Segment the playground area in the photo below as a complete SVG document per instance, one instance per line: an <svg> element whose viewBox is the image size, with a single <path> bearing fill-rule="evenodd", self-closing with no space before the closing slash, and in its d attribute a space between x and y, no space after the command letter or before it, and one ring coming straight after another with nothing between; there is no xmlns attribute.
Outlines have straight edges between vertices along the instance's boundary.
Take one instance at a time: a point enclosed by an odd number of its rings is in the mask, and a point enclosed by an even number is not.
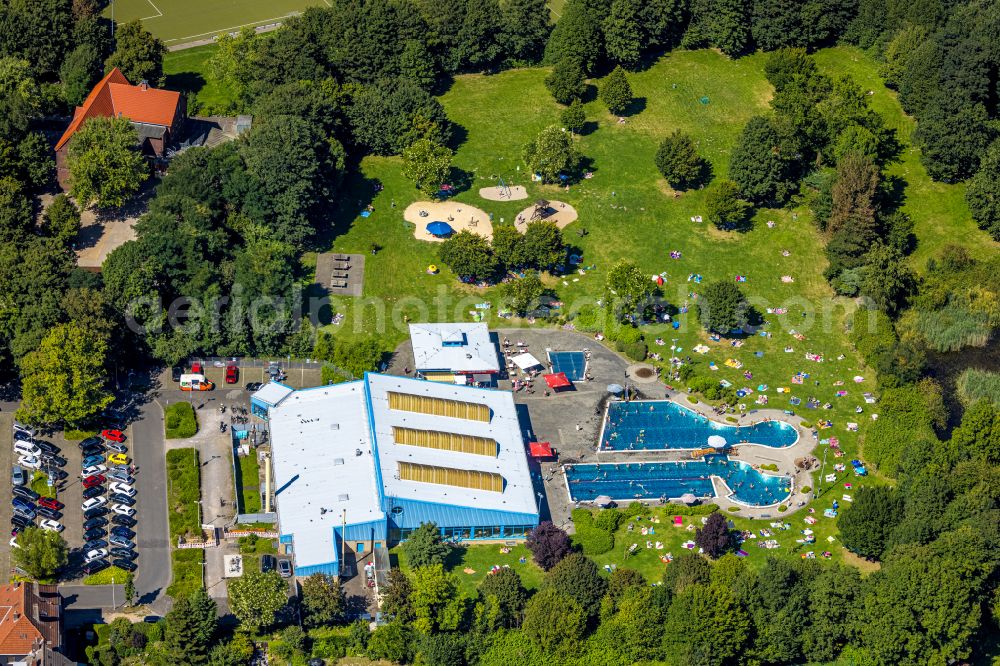
<svg viewBox="0 0 1000 666"><path fill-rule="evenodd" d="M527 199L528 195L526 188L518 185L507 185L502 179L497 186L480 188L479 194L482 198L492 201L511 201Z"/></svg>
<svg viewBox="0 0 1000 666"><path fill-rule="evenodd" d="M408 206L404 212L404 219L415 226L414 237L419 240L433 242L442 242L455 233L466 230L484 237L488 240L492 239L493 228L489 214L477 208L461 202L449 201L434 202L426 201L418 201Z"/></svg>
<svg viewBox="0 0 1000 666"><path fill-rule="evenodd" d="M554 222L559 229L563 229L578 218L577 210L569 204L560 201L540 199L520 212L515 221L515 226L521 233L525 233L529 224L539 221Z"/></svg>

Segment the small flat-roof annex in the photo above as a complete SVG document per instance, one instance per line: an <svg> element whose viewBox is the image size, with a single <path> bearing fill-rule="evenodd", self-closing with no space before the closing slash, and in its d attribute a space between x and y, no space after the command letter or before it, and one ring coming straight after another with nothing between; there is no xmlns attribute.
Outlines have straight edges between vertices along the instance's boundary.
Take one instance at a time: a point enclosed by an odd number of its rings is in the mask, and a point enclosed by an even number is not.
<svg viewBox="0 0 1000 666"><path fill-rule="evenodd" d="M431 372L435 371L468 374L476 373L485 374L494 374L499 372L499 362L495 345L492 341L486 323L422 323L409 325L411 342L413 350L415 367L420 372Z"/></svg>

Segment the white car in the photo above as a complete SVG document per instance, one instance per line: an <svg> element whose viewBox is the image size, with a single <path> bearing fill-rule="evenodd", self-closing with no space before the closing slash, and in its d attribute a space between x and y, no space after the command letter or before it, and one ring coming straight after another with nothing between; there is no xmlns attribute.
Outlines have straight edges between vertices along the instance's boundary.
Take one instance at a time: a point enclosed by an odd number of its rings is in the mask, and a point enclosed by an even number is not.
<svg viewBox="0 0 1000 666"><path fill-rule="evenodd" d="M131 517L135 515L136 511L134 508L130 507L120 504L113 504L111 507L112 512L121 515Z"/></svg>
<svg viewBox="0 0 1000 666"><path fill-rule="evenodd" d="M122 494L128 497L133 497L137 494L135 488L123 482L112 482L109 487L109 492L112 494Z"/></svg>
<svg viewBox="0 0 1000 666"><path fill-rule="evenodd" d="M18 441L14 443L14 452L19 455L27 457L29 456L34 457L40 456L41 450L38 446L30 442L22 441Z"/></svg>
<svg viewBox="0 0 1000 666"><path fill-rule="evenodd" d="M62 524L57 521L49 519L44 519L39 523L39 527L44 530L59 532L63 531L64 527Z"/></svg>
<svg viewBox="0 0 1000 666"><path fill-rule="evenodd" d="M38 457L27 455L29 456L23 456L18 459L18 465L24 468L35 470L41 469L41 462Z"/></svg>
<svg viewBox="0 0 1000 666"><path fill-rule="evenodd" d="M93 549L87 552L85 558L85 562L88 563L93 561L99 559L106 557L108 553L107 549L103 548L96 548L98 549Z"/></svg>
<svg viewBox="0 0 1000 666"><path fill-rule="evenodd" d="M106 497L102 496L98 496L91 498L84 501L81 506L81 510L85 512L91 509L99 507L105 504L107 501Z"/></svg>
<svg viewBox="0 0 1000 666"><path fill-rule="evenodd" d="M82 477L86 478L92 476L106 472L107 470L106 466L102 465L96 465L92 466L83 468L82 473Z"/></svg>

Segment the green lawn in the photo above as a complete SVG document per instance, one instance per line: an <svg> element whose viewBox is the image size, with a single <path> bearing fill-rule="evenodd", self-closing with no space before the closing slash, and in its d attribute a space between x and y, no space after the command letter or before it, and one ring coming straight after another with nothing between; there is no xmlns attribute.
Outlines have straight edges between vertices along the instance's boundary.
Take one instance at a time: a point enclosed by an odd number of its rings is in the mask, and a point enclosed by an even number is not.
<svg viewBox="0 0 1000 666"><path fill-rule="evenodd" d="M198 427L197 419L192 405L187 402L178 402L170 405L164 410L165 435L167 439L178 439L191 437L197 433Z"/></svg>
<svg viewBox="0 0 1000 666"><path fill-rule="evenodd" d="M179 51L168 52L164 57L165 88L183 92L187 98L189 115L208 115L225 112L235 101L227 88L209 75L209 60L218 48L214 45L207 45Z"/></svg>
<svg viewBox="0 0 1000 666"><path fill-rule="evenodd" d="M240 500L240 513L256 513L260 511L262 505L260 491L259 465L255 453L248 456L238 456L236 463L238 471L237 478L237 494Z"/></svg>
<svg viewBox="0 0 1000 666"><path fill-rule="evenodd" d="M175 550L171 553L172 565L172 582L166 591L175 600L188 597L203 585L203 572L204 550L196 548Z"/></svg>
<svg viewBox="0 0 1000 666"><path fill-rule="evenodd" d="M541 583L544 573L532 560L530 551L523 544L513 547L509 553L501 553L502 544L466 545L454 548L445 567L454 575L462 592L467 596L475 596L479 584L494 565L499 566L507 565L517 571L525 587L530 590L537 589ZM398 565L405 570L407 566L405 552L399 547L395 547L390 554L398 559ZM467 568L473 573L465 573ZM525 559L524 563L519 562L521 558Z"/></svg>
<svg viewBox="0 0 1000 666"><path fill-rule="evenodd" d="M113 566L86 577L82 580L84 585L100 585L115 584L124 585L128 578L132 576L131 573L117 567ZM125 600L121 598L120 602L124 605Z"/></svg>
<svg viewBox="0 0 1000 666"><path fill-rule="evenodd" d="M51 497L57 497L57 489L48 484L48 476L45 472L35 471L32 476L32 480L30 484L31 489L38 493L39 495Z"/></svg>
<svg viewBox="0 0 1000 666"><path fill-rule="evenodd" d="M199 2L195 0L154 0L118 0L109 5L103 14L121 24L139 18L146 29L165 42L167 46L208 38L220 33L234 31L246 26L259 26L277 22L310 6L325 4L324 0L214 0L210 2Z"/></svg>
<svg viewBox="0 0 1000 666"><path fill-rule="evenodd" d="M168 450L166 456L168 483L168 506L170 530L172 541L185 534L200 534L199 518L200 514L200 470L198 452L193 448Z"/></svg>

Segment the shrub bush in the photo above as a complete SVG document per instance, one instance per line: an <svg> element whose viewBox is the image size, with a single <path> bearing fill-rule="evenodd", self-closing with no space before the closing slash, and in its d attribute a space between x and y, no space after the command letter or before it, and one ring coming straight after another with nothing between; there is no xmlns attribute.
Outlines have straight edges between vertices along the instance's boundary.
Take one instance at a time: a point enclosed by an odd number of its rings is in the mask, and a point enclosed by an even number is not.
<svg viewBox="0 0 1000 666"><path fill-rule="evenodd" d="M809 493L812 491L812 487L807 485L802 487L801 491L804 493Z"/></svg>
<svg viewBox="0 0 1000 666"><path fill-rule="evenodd" d="M574 544L581 548L586 555L591 556L603 554L611 550L614 546L614 538L612 533L596 526L592 512L587 509L579 508L572 511L571 515L575 528L575 532L571 537Z"/></svg>
<svg viewBox="0 0 1000 666"><path fill-rule="evenodd" d="M648 352L648 347L644 341L639 341L634 343L625 345L623 350L626 356L632 360L637 361L642 361L646 359Z"/></svg>
<svg viewBox="0 0 1000 666"><path fill-rule="evenodd" d="M698 516L710 514L719 510L719 506L713 503L701 504L690 506L670 503L663 506L664 510L667 516L677 515L686 516Z"/></svg>
<svg viewBox="0 0 1000 666"><path fill-rule="evenodd" d="M738 506L732 506L727 509L727 510L734 513L740 511L740 507Z"/></svg>
<svg viewBox="0 0 1000 666"><path fill-rule="evenodd" d="M615 508L601 510L593 520L593 525L597 528L613 534L619 527L625 518L624 514L619 510Z"/></svg>
<svg viewBox="0 0 1000 666"><path fill-rule="evenodd" d="M650 508L641 502L634 501L622 510L623 515L627 518L641 516L646 516L650 514Z"/></svg>
<svg viewBox="0 0 1000 666"><path fill-rule="evenodd" d="M779 512L783 512L787 511L787 507L788 508L785 504L781 504L780 506L779 504L778 510Z"/></svg>
<svg viewBox="0 0 1000 666"><path fill-rule="evenodd" d="M191 437L197 433L198 428L197 421L194 410L191 404L187 402L178 402L168 406L165 411L165 422L166 438L171 439L186 438Z"/></svg>

